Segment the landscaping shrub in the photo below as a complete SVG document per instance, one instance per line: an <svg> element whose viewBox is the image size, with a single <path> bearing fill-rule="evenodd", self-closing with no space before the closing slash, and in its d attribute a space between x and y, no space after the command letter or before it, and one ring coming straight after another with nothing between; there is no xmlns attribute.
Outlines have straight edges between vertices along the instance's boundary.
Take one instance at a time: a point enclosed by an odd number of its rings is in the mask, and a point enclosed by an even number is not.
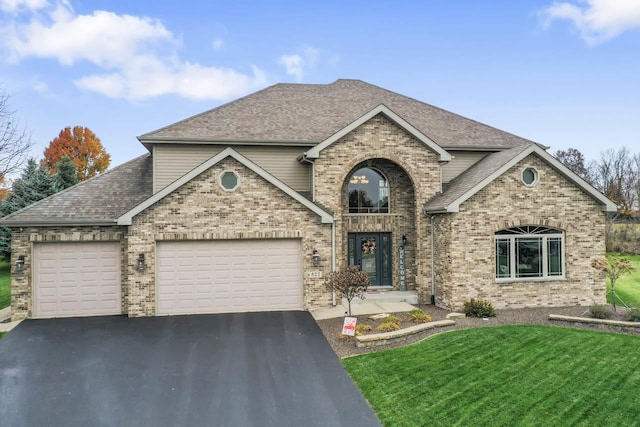
<svg viewBox="0 0 640 427"><path fill-rule="evenodd" d="M608 319L612 316L613 312L611 308L607 305L594 305L589 308L590 315L594 318L601 319Z"/></svg>
<svg viewBox="0 0 640 427"><path fill-rule="evenodd" d="M638 307L634 307L629 310L629 311L625 316L625 318L629 321L636 322L640 322L640 308Z"/></svg>
<svg viewBox="0 0 640 427"><path fill-rule="evenodd" d="M391 315L385 319L384 322L387 323L394 323L398 325L399 325L403 322L402 321L399 317L392 315Z"/></svg>
<svg viewBox="0 0 640 427"><path fill-rule="evenodd" d="M353 338L351 336L343 334L341 333L342 332L338 333L338 338L342 341L349 341Z"/></svg>
<svg viewBox="0 0 640 427"><path fill-rule="evenodd" d="M490 301L484 300L478 300L472 299L464 303L464 312L466 316L471 317L481 318L486 317L495 317L496 313L494 308Z"/></svg>
<svg viewBox="0 0 640 427"><path fill-rule="evenodd" d="M424 323L431 322L432 319L430 315L419 309L414 309L409 313L410 321L413 323Z"/></svg>
<svg viewBox="0 0 640 427"><path fill-rule="evenodd" d="M395 331L400 329L400 325L399 321L398 323L392 321L386 320L386 321L380 324L376 329L377 331L382 332L388 332ZM389 316L392 317L396 317L394 316Z"/></svg>
<svg viewBox="0 0 640 427"><path fill-rule="evenodd" d="M373 329L371 325L364 323L363 324L359 324L356 326L355 333L356 336L360 336L369 332Z"/></svg>

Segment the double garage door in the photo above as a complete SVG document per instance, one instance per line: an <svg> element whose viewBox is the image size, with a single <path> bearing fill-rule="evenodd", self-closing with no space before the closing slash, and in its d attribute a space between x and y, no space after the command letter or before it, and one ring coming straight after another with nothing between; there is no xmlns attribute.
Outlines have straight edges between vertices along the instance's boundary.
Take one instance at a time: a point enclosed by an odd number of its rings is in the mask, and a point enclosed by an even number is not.
<svg viewBox="0 0 640 427"><path fill-rule="evenodd" d="M302 253L300 240L240 240L236 241L208 241L158 242L156 250L156 310L158 314L185 314L280 310L298 310L302 308ZM34 276L33 317L59 317L121 314L121 267L120 244L112 242L80 242L76 243L34 243Z"/></svg>
<svg viewBox="0 0 640 427"><path fill-rule="evenodd" d="M157 314L219 313L226 312L287 310L298 310L302 308L302 253L300 240L225 240L211 241L159 242L156 249L157 259Z"/></svg>

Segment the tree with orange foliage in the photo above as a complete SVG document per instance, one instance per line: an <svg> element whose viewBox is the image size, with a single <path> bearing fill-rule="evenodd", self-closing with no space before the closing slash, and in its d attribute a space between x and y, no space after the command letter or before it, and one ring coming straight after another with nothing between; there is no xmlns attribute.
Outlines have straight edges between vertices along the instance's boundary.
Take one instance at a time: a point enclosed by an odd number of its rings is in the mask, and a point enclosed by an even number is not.
<svg viewBox="0 0 640 427"><path fill-rule="evenodd" d="M72 160L76 167L79 181L83 181L106 171L110 163L110 156L106 151L102 145L99 138L88 128L80 126L74 126L72 130L70 127L63 128L58 137L54 138L44 152L44 162L53 175L56 171L57 165L64 156L69 156Z"/></svg>

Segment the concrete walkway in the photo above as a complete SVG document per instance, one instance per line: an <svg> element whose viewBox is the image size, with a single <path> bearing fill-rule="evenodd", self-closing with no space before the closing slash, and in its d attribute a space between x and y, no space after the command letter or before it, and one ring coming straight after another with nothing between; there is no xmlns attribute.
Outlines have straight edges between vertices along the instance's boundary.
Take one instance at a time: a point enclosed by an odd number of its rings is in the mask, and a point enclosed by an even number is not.
<svg viewBox="0 0 640 427"><path fill-rule="evenodd" d="M4 322L11 318L11 310L10 306L0 310L0 333L5 333L10 331L18 325L22 321L8 322Z"/></svg>
<svg viewBox="0 0 640 427"><path fill-rule="evenodd" d="M407 312L416 308L416 307L406 302L378 302L365 300L363 301L352 301L351 310L352 316L369 315L373 314L386 313ZM343 304L339 304L334 307L324 307L313 310L311 310L311 313L316 320L322 320L326 319L346 316L348 314L348 310L346 302Z"/></svg>

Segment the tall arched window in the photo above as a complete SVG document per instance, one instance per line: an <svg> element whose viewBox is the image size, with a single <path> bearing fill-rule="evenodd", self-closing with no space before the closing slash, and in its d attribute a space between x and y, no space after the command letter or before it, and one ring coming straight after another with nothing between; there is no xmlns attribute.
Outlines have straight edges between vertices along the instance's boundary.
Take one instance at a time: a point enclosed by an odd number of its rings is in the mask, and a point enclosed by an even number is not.
<svg viewBox="0 0 640 427"><path fill-rule="evenodd" d="M389 189L387 180L381 173L374 169L366 167L354 172L350 178L348 186L349 206L349 213L389 213Z"/></svg>
<svg viewBox="0 0 640 427"><path fill-rule="evenodd" d="M564 234L562 230L541 226L522 226L507 229L496 232L495 237L496 279L514 280L539 279L551 279L564 278Z"/></svg>

